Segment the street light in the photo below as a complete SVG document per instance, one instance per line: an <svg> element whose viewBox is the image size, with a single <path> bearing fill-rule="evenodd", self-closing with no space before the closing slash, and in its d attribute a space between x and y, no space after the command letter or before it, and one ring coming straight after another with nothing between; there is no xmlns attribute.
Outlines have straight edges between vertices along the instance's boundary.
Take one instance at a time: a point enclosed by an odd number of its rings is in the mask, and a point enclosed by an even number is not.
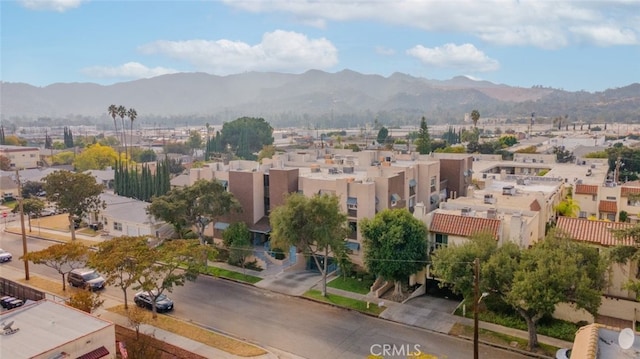
<svg viewBox="0 0 640 359"><path fill-rule="evenodd" d="M479 293L479 258L474 259L474 301L473 305L474 315L474 359L479 359L479 321L478 317L479 311L479 304L483 298L489 295L487 292Z"/></svg>

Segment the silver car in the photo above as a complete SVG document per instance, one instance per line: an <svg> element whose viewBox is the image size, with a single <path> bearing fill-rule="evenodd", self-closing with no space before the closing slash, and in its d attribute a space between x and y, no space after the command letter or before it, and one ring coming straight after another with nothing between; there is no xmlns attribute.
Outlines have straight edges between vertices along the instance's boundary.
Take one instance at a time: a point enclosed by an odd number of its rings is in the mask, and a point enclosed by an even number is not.
<svg viewBox="0 0 640 359"><path fill-rule="evenodd" d="M12 260L12 254L2 249L0 249L0 262L7 262Z"/></svg>

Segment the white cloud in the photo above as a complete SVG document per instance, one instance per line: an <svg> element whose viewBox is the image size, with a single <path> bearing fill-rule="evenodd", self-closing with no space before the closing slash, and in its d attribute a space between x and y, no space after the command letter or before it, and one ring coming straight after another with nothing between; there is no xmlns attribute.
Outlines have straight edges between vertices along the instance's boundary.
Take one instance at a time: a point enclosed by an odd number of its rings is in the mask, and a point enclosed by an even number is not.
<svg viewBox="0 0 640 359"><path fill-rule="evenodd" d="M102 66L95 66L82 69L81 72L89 76L100 78L125 78L132 79L149 78L162 75L176 73L180 71L161 67L149 68L137 62L129 62L116 67Z"/></svg>
<svg viewBox="0 0 640 359"><path fill-rule="evenodd" d="M33 10L44 10L51 11L64 12L67 10L79 7L85 0L21 0L20 3L26 8Z"/></svg>
<svg viewBox="0 0 640 359"><path fill-rule="evenodd" d="M423 64L433 66L445 68L452 68L472 72L481 72L494 71L498 69L499 65L498 61L490 58L471 44L466 44L458 45L449 43L442 46L433 48L429 48L419 45L407 50L407 54L420 60Z"/></svg>
<svg viewBox="0 0 640 359"><path fill-rule="evenodd" d="M166 41L162 40L140 46L140 50L147 54L164 54L171 57L189 62L199 70L220 74L227 74L248 71L303 71L310 68L319 69L325 69L337 64L337 50L331 42L323 38L317 39L309 39L306 35L294 32L276 30L276 31L264 34L261 42L255 45L223 39L214 41L206 40Z"/></svg>
<svg viewBox="0 0 640 359"><path fill-rule="evenodd" d="M636 44L639 42L637 33L629 29L621 29L615 26L604 26L584 27L572 27L570 30L581 38L585 39L585 41L594 43L600 46L623 45L631 45Z"/></svg>
<svg viewBox="0 0 640 359"><path fill-rule="evenodd" d="M640 44L640 22L636 14L640 14L640 1L620 0L596 1L582 1L564 0L550 1L528 0L459 0L453 1L431 0L404 0L382 1L360 0L341 1L294 0L284 1L223 0L230 6L255 13L266 12L288 13L302 22L323 24L328 21L371 20L401 26L420 28L429 31L452 32L470 34L490 43L507 46L534 46L542 48L557 48L566 46L574 42L590 42L598 46ZM602 24L609 24L604 30Z"/></svg>

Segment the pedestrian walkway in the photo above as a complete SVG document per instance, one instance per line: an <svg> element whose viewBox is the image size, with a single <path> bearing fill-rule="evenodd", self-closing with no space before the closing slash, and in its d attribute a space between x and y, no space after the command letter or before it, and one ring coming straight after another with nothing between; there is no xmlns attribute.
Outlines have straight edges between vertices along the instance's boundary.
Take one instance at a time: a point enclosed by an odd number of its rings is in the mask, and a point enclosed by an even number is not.
<svg viewBox="0 0 640 359"><path fill-rule="evenodd" d="M474 326L473 320L430 308L411 305L411 300L405 303L399 303L371 297L370 295L351 292L329 287L326 288L328 293L377 304L381 303L386 308L379 316L380 318L421 328L448 335L456 324L461 324L467 326ZM479 328L508 335L517 338L528 340L528 332L487 322L479 321ZM538 334L538 342L560 348L571 348L574 343ZM318 285L314 289L320 289Z"/></svg>

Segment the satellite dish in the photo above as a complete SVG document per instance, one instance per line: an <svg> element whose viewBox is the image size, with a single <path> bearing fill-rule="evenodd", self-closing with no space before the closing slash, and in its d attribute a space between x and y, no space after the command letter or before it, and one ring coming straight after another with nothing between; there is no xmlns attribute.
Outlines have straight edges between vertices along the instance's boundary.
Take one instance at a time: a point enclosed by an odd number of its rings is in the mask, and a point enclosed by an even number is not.
<svg viewBox="0 0 640 359"><path fill-rule="evenodd" d="M3 330L9 330L13 329L10 327L13 325L14 321L12 321L7 324L4 322L2 323L3 327Z"/></svg>
<svg viewBox="0 0 640 359"><path fill-rule="evenodd" d="M618 339L619 344L622 349L630 349L633 345L634 344L635 336L634 331L630 328L624 328L620 333Z"/></svg>

